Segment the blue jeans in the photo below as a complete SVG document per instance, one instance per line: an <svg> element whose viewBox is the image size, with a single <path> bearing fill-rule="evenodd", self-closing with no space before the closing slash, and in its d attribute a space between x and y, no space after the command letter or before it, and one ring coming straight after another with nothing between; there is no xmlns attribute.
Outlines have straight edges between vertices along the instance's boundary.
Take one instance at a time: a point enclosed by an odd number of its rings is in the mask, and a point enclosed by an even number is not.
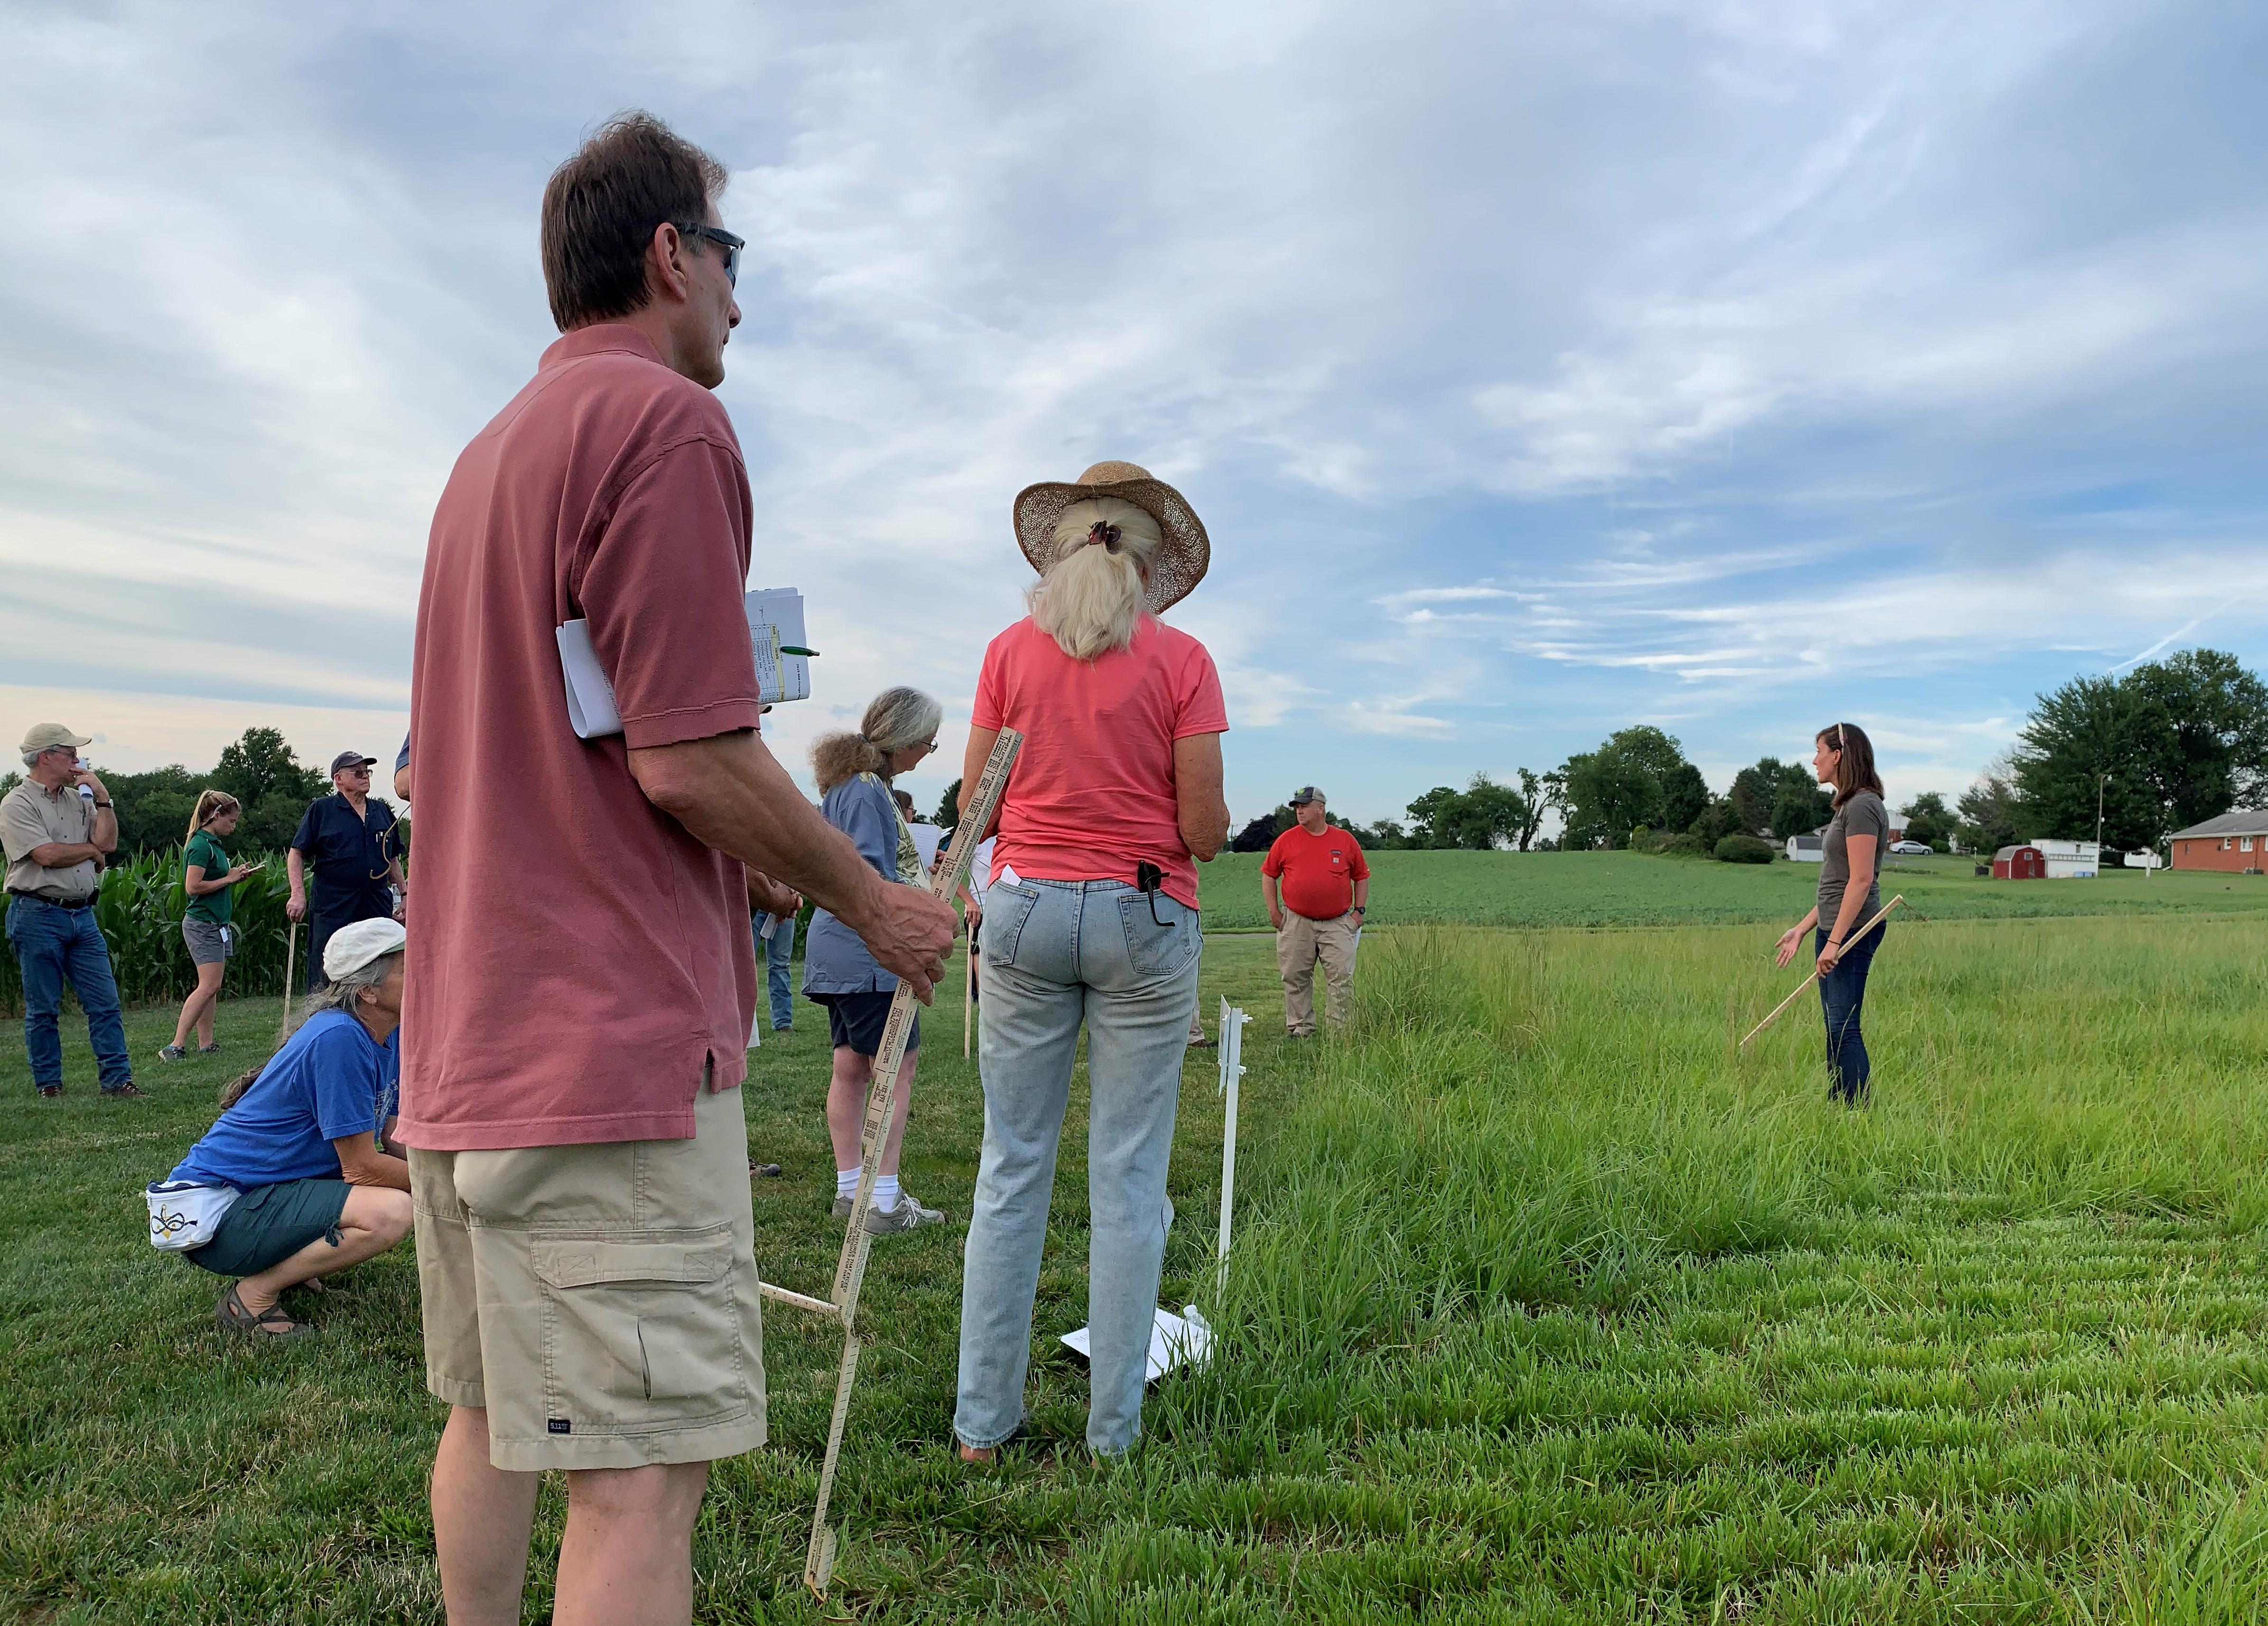
<svg viewBox="0 0 2268 1626"><path fill-rule="evenodd" d="M1069 1086L1082 1022L1088 1032L1091 1392L1086 1441L1098 1454L1123 1454L1137 1439L1168 1218L1166 1182L1183 1059L1197 997L1201 935L1197 913L1159 893L1152 901L1120 881L997 883L988 893L983 942L986 1013L980 1051L986 1123L965 1262L955 1434L972 1447L997 1446L1022 1422L1035 1292Z"/></svg>
<svg viewBox="0 0 2268 1626"><path fill-rule="evenodd" d="M11 896L8 901L5 931L21 968L26 1006L24 1037L35 1089L63 1084L59 1016L63 982L67 980L86 1014L92 1046L97 1056L100 1085L107 1093L132 1083L118 996L107 950L92 908L67 909L32 898Z"/></svg>
<svg viewBox="0 0 2268 1626"><path fill-rule="evenodd" d="M1870 1063L1861 1033L1861 1013L1868 971L1888 924L1884 923L1847 946L1833 970L1820 977L1819 986L1826 1030L1826 1048L1831 1098L1850 1105L1863 1104L1868 1093ZM1815 931L1815 948L1823 950L1829 932L1822 926Z"/></svg>
<svg viewBox="0 0 2268 1626"><path fill-rule="evenodd" d="M770 940L755 936L755 945L757 960L766 969L771 1026L775 1032L790 1029L793 1014L792 960L797 932L797 919L792 916L782 918ZM752 931L758 931L768 916L758 915L752 919Z"/></svg>

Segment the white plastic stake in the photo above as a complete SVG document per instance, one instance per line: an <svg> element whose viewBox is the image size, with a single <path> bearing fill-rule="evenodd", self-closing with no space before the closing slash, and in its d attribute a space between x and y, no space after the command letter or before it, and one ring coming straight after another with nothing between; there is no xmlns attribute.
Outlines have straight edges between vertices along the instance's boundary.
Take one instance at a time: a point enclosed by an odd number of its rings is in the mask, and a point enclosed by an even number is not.
<svg viewBox="0 0 2268 1626"><path fill-rule="evenodd" d="M1225 998L1221 1000L1219 1025L1219 1080L1217 1089L1225 1098L1224 1142L1218 1254L1217 1281L1224 1281L1231 1240L1241 1078L1246 1071L1241 1063L1241 1034L1249 1014L1229 1004Z"/></svg>

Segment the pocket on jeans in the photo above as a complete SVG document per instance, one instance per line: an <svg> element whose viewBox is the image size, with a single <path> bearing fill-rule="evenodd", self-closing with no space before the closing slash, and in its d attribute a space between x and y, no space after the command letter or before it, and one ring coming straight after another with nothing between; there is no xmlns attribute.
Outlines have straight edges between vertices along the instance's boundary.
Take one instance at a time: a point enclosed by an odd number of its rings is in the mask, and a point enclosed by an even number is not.
<svg viewBox="0 0 2268 1626"><path fill-rule="evenodd" d="M1182 969L1197 953L1201 943L1197 913L1160 892L1152 897L1132 892L1121 894L1120 904L1130 962L1137 974L1147 976L1170 975Z"/></svg>
<svg viewBox="0 0 2268 1626"><path fill-rule="evenodd" d="M711 1240L622 1241L563 1240L536 1242L532 1250L533 1271L542 1286L547 1419L666 1430L747 1408L737 1307L733 1298L733 1247L728 1233Z"/></svg>
<svg viewBox="0 0 2268 1626"><path fill-rule="evenodd" d="M996 882L987 890L979 934L984 964L1013 964L1022 929L1029 918L1040 897L1036 888L1028 889L1008 882Z"/></svg>

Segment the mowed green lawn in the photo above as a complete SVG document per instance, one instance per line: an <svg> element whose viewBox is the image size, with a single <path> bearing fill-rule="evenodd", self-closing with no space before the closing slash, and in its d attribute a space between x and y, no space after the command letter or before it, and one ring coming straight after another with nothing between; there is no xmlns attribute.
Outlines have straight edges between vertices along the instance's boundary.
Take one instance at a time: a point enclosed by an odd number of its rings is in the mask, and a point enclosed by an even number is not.
<svg viewBox="0 0 2268 1626"><path fill-rule="evenodd" d="M1899 926L1878 959L1869 1012L1876 1099L1858 1115L1824 1104L1815 1005L1805 1001L1742 1059L1730 1037L1795 980L1770 966L1761 925L1508 932L1412 926L1368 934L1356 1030L1336 1041L1285 1041L1265 938L1208 943L1204 1007L1224 993L1252 1010L1235 1269L1224 1295L1209 1283L1220 1129L1208 1055L1191 1056L1178 1137L1166 1299L1202 1302L1224 1335L1217 1361L1152 1390L1144 1451L1107 1471L1084 1457L1084 1373L1054 1339L1084 1320L1084 1126L1067 1132L1035 1336L1035 1441L994 1470L963 1471L948 1453L961 1238L982 1115L953 1004L932 1012L906 1178L955 1224L878 1244L862 1309L871 1333L836 1504L847 1532L834 1596L822 1608L798 1586L836 1346L788 1310L767 1314L773 1445L718 1468L696 1548L703 1621L1061 1619L1084 1622L1481 1621L2236 1621L2259 1618L2268 1590L2268 1122L2258 1107L2268 1026L2257 916L2176 915L1924 922ZM12 1310L0 1335L0 1608L36 1621L438 1620L422 1483L442 1411L423 1394L413 1262L405 1253L358 1269L338 1295L295 1302L324 1329L303 1348L246 1350L211 1328L212 1281L142 1241L138 1194L209 1119L221 1066L141 1067L149 1101L98 1101L80 1031L63 1103L33 1100L13 1026L0 1030L0 1271ZM766 1276L822 1291L836 1248L821 1101L824 1037L806 1006L794 1034L753 1057L751 1139L789 1168L755 1190ZM232 1059L256 1053L276 1015L269 1004L224 1011ZM563 1508L544 1499L536 1569L547 1571ZM135 1018L138 1055L168 1036L169 1014ZM1633 859L1681 875L1734 867Z"/></svg>
<svg viewBox="0 0 2268 1626"><path fill-rule="evenodd" d="M1797 919L1811 906L1820 870L1812 864L1739 865L1626 853L1493 853L1422 850L1373 852L1371 924L1462 923L1518 927L1647 925ZM1974 876L1975 859L1934 857L1889 859L1882 877L1884 897L1902 892L1914 909L1934 919L2140 913L2214 913L2268 909L2268 876L2111 870L2092 881L2006 881ZM1224 854L1200 872L1207 925L1211 930L1265 930L1258 854Z"/></svg>

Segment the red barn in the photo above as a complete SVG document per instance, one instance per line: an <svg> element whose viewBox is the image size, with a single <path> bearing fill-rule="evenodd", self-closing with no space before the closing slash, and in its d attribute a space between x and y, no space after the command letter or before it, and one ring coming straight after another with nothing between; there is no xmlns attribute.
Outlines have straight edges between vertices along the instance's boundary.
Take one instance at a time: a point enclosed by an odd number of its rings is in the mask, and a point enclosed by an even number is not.
<svg viewBox="0 0 2268 1626"><path fill-rule="evenodd" d="M2268 812L2238 809L2176 832L2171 837L2173 869L2257 873L2268 867Z"/></svg>
<svg viewBox="0 0 2268 1626"><path fill-rule="evenodd" d="M2021 879L2047 878L2048 872L2046 857L2040 849L2028 844L2002 847L1996 852L1992 865L1992 874L1995 879Z"/></svg>

